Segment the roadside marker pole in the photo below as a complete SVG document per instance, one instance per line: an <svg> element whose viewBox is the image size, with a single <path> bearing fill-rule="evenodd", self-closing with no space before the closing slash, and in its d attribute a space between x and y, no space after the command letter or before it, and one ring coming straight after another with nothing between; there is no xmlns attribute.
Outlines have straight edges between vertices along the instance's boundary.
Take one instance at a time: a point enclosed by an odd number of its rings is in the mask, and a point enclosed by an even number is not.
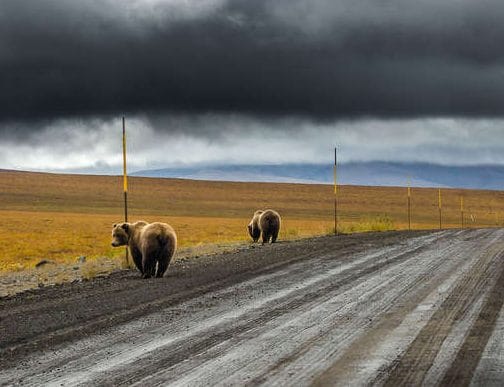
<svg viewBox="0 0 504 387"><path fill-rule="evenodd" d="M442 227L442 201L441 194L441 190L439 187L438 192L438 199L439 217L439 228L441 231Z"/></svg>
<svg viewBox="0 0 504 387"><path fill-rule="evenodd" d="M122 133L123 155L123 181L124 203L124 216L125 222L128 222L128 208L127 203L128 183L127 179L126 156L126 138L125 123L125 119L126 118L122 117ZM125 258L127 266L129 267L128 249L126 246L125 251Z"/></svg>
<svg viewBox="0 0 504 387"><path fill-rule="evenodd" d="M411 190L410 181L408 178L408 187L407 191L408 203L408 230L411 231Z"/></svg>
<svg viewBox="0 0 504 387"><path fill-rule="evenodd" d="M460 196L460 202L461 220L461 228L464 228L464 200L463 196Z"/></svg>
<svg viewBox="0 0 504 387"><path fill-rule="evenodd" d="M334 231L335 235L338 235L338 218L337 214L338 206L338 200L337 179L337 149L335 146L334 151Z"/></svg>

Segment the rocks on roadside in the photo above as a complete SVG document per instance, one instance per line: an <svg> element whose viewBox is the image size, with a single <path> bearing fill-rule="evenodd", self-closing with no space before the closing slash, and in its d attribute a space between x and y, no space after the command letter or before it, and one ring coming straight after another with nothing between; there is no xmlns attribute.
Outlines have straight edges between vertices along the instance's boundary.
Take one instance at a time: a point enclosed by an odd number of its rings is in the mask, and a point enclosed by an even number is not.
<svg viewBox="0 0 504 387"><path fill-rule="evenodd" d="M55 262L50 260L44 259L40 261L36 264L35 265L36 268L39 268L48 264L53 264L54 266Z"/></svg>

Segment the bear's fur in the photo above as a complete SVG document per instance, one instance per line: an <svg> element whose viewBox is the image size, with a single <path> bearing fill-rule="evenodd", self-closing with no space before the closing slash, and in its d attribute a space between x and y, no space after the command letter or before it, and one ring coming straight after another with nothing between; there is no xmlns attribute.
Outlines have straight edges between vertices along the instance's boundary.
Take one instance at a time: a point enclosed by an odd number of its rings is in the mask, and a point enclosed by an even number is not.
<svg viewBox="0 0 504 387"><path fill-rule="evenodd" d="M248 226L249 233L252 238L254 242L257 242L260 236L262 237L262 243L268 243L271 239L271 243L275 243L278 237L281 225L281 220L280 216L276 211L272 210L257 210L254 214L252 219Z"/></svg>
<svg viewBox="0 0 504 387"><path fill-rule="evenodd" d="M260 228L259 227L259 220L260 216L264 211L260 210L256 210L251 220L247 227L250 235L253 240L253 242L257 242L259 239L261 232Z"/></svg>
<svg viewBox="0 0 504 387"><path fill-rule="evenodd" d="M153 276L162 277L166 271L175 252L177 244L177 240L176 233L170 225L158 222L152 223L141 221L133 223L121 223L113 225L112 236L112 246L116 247L121 246L128 245L130 253L136 266L142 274L142 278L149 278Z"/></svg>

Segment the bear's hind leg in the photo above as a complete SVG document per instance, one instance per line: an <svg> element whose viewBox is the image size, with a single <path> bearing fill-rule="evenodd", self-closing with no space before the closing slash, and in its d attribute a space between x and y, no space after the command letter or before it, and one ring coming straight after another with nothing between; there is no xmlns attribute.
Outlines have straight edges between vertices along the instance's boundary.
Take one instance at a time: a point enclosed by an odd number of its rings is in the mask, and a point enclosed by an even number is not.
<svg viewBox="0 0 504 387"><path fill-rule="evenodd" d="M155 265L156 261L150 257L146 256L144 256L143 261L143 273L144 271L142 278L146 279L152 277L155 271Z"/></svg>
<svg viewBox="0 0 504 387"><path fill-rule="evenodd" d="M158 278L162 278L168 267L169 263L167 259L160 259L158 262L158 264L156 276Z"/></svg>
<svg viewBox="0 0 504 387"><path fill-rule="evenodd" d="M169 243L164 245L164 247L162 251L159 255L157 260L158 262L158 267L156 277L161 278L163 277L168 268L174 254L175 250L175 244L173 243Z"/></svg>

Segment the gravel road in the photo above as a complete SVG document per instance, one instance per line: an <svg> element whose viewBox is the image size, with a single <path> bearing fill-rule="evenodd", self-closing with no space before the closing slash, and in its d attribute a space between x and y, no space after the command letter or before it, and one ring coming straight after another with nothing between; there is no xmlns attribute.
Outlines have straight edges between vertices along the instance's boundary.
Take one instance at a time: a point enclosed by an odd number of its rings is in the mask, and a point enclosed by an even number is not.
<svg viewBox="0 0 504 387"><path fill-rule="evenodd" d="M176 261L164 279L141 280L135 272L117 273L107 278L26 292L16 296L0 299L0 385L7 385L237 385L430 385L443 384L504 385L504 229L475 229L432 232L394 232L319 238L264 246L244 247L240 252Z"/></svg>

